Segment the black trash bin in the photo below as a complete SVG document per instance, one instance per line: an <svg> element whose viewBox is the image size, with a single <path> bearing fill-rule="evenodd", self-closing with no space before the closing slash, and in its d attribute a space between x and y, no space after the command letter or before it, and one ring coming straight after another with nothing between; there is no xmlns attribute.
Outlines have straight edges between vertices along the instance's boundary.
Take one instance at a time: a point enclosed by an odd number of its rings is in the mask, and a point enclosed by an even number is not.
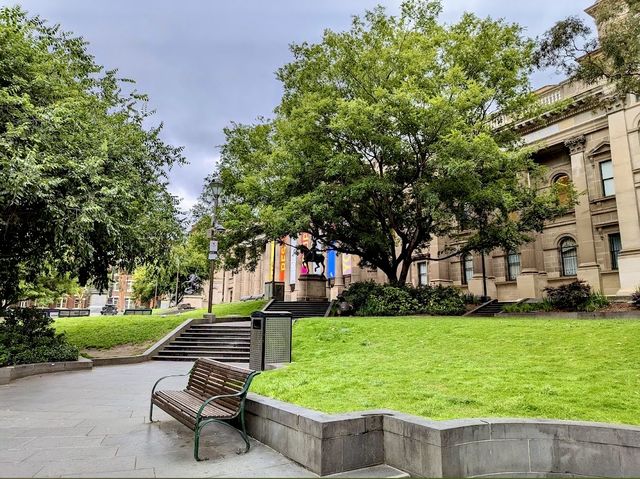
<svg viewBox="0 0 640 479"><path fill-rule="evenodd" d="M255 311L251 316L250 368L253 370L261 371L266 369L267 365L277 363L291 363L292 321L292 316L290 312L274 311Z"/></svg>

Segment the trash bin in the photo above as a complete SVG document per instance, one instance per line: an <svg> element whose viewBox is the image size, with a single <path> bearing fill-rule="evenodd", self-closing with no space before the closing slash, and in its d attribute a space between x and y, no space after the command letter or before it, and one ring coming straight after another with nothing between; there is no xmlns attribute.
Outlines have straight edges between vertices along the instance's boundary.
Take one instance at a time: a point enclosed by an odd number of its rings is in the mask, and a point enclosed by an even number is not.
<svg viewBox="0 0 640 479"><path fill-rule="evenodd" d="M272 311L255 311L251 316L250 367L253 370L261 371L266 369L267 365L277 363L291 363L292 316L290 312Z"/></svg>

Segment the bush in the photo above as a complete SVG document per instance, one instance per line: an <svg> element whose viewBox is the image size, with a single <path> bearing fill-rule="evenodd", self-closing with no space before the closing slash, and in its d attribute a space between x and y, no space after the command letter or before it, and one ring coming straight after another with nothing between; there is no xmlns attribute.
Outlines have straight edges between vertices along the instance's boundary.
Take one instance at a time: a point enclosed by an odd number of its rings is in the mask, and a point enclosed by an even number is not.
<svg viewBox="0 0 640 479"><path fill-rule="evenodd" d="M587 302L585 306L585 311L591 312L599 310L605 308L610 305L610 301L604 294L600 293L592 293Z"/></svg>
<svg viewBox="0 0 640 479"><path fill-rule="evenodd" d="M348 289L343 292L343 296L346 301L351 304L356 312L360 311L365 305L371 296L374 296L380 293L384 286L372 281L367 281L365 282L352 283Z"/></svg>
<svg viewBox="0 0 640 479"><path fill-rule="evenodd" d="M528 313L542 311L543 307L542 303L521 303L517 304L513 304L509 305L503 307L503 313Z"/></svg>
<svg viewBox="0 0 640 479"><path fill-rule="evenodd" d="M450 316L463 314L466 310L465 305L465 297L461 295L457 289L451 286L445 287L440 285L435 287L427 286L413 289L415 298L418 302L420 306L420 312L425 314Z"/></svg>
<svg viewBox="0 0 640 479"><path fill-rule="evenodd" d="M547 299L553 306L556 309L564 311L585 311L590 299L592 296L591 288L585 281L575 281L575 282L557 287L548 287L543 290L547 293Z"/></svg>
<svg viewBox="0 0 640 479"><path fill-rule="evenodd" d="M53 320L42 312L32 308L20 308L6 311L3 319L0 323L0 366L24 364L42 362L78 360L78 349L67 343L64 334L57 334L52 325Z"/></svg>
<svg viewBox="0 0 640 479"><path fill-rule="evenodd" d="M640 309L640 288L639 288L632 294L631 298L631 302L635 307L639 307Z"/></svg>
<svg viewBox="0 0 640 479"><path fill-rule="evenodd" d="M379 293L369 296L366 302L362 308L357 310L357 314L361 316L398 316L411 314L419 312L420 308L419 304L406 289L388 285L380 289Z"/></svg>

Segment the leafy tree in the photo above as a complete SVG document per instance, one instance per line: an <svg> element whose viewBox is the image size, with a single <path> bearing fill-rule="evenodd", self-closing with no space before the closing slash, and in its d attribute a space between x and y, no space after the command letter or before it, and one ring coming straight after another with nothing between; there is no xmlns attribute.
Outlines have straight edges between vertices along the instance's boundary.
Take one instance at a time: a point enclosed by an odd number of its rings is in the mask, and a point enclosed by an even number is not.
<svg viewBox="0 0 640 479"><path fill-rule="evenodd" d="M580 18L573 16L556 23L542 38L536 53L537 64L542 67L555 67L572 77L590 84L605 80L613 84L618 94L624 96L628 94L640 94L640 3L636 0L600 0L594 11L594 16L599 28L599 39L594 36L590 27Z"/></svg>
<svg viewBox="0 0 640 479"><path fill-rule="evenodd" d="M82 294L83 289L79 284L76 278L72 277L69 273L60 273L50 266L44 266L42 273L32 282L21 281L19 288L21 295L19 299L24 300L34 300L38 306L46 306L56 302L66 295L78 295Z"/></svg>
<svg viewBox="0 0 640 479"><path fill-rule="evenodd" d="M556 192L538 193L535 180L541 171L512 130L496 127L496 111L514 120L528 116L535 105L528 78L532 63L533 43L523 37L519 26L466 14L454 25L439 24L440 1L404 1L400 16L388 16L381 6L355 19L349 32L326 31L321 43L293 45L294 61L278 70L285 92L272 120L250 125L233 124L226 129L220 170L225 196L221 213L226 231L221 242L226 267L255 266L267 241L307 232L343 253L359 255L362 265L380 268L392 283L405 284L414 253L428 246L432 238L464 232L465 244L455 254L472 249L512 248L531 239L527 233L541 230L545 220L561 212Z"/></svg>
<svg viewBox="0 0 640 479"><path fill-rule="evenodd" d="M166 262L162 264L147 264L139 266L134 272L132 289L134 299L146 304L155 297L157 287L158 296L168 294L175 302L176 280L178 283L178 295L177 302L180 302L186 293L187 283L191 275L195 275L203 281L209 278L208 241L206 234L210 221L209 217L201 217L195 224L189 233L173 244Z"/></svg>
<svg viewBox="0 0 640 479"><path fill-rule="evenodd" d="M83 285L90 281L101 290L107 286L109 266L133 270L134 265L146 261L161 261L167 251L166 245L180 235L176 200L166 190L166 170L174 164L183 161L180 149L165 144L160 138L160 128L145 127L151 114L146 107L146 97L136 92L124 93L130 82L118 79L115 71L104 71L89 54L84 41L47 24L39 18L30 18L18 7L0 9L0 212L0 309L21 297L20 284L35 282L45 267L52 267L61 275L69 274Z"/></svg>

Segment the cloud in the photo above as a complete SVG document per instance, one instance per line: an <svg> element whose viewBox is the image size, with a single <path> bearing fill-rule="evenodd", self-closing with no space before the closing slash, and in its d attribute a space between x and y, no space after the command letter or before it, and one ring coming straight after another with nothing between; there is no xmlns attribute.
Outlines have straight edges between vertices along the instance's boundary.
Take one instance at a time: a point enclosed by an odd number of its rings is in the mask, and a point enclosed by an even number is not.
<svg viewBox="0 0 640 479"><path fill-rule="evenodd" d="M156 122L164 121L163 139L184 147L190 164L170 171L171 190L183 198L183 208L189 208L198 196L204 179L210 173L223 138L222 129L232 121L250 122L259 116L270 116L281 95L281 88L273 73L290 59L288 45L293 42L318 41L325 28L343 30L349 27L351 16L377 5L377 0L325 0L321 1L275 0L210 1L202 0L69 0L54 2L47 0L18 0L25 9L84 37L97 61L109 68L118 68L121 75L137 80L139 90L149 94L152 108L157 111ZM501 17L524 25L531 36L539 35L556 21L589 6L589 2L560 2L556 0L539 0L535 2L521 2L502 0L445 0L445 21L454 21L465 9L483 16ZM545 73L534 78L538 84L554 81L553 75ZM380 1L392 12L397 12L399 0Z"/></svg>

